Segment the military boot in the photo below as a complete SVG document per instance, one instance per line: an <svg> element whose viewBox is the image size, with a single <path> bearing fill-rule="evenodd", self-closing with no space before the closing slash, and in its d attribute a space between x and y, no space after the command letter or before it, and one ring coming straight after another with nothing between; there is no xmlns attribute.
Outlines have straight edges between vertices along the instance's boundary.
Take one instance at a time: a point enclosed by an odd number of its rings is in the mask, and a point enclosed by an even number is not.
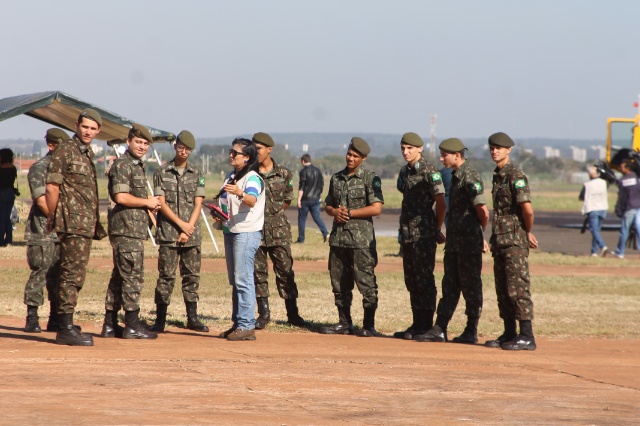
<svg viewBox="0 0 640 426"><path fill-rule="evenodd" d="M379 335L375 329L375 317L376 307L368 307L364 309L364 314L363 325L362 329L358 330L355 334L360 337L376 337Z"/></svg>
<svg viewBox="0 0 640 426"><path fill-rule="evenodd" d="M164 304L156 304L156 312L157 314L155 322L153 326L151 326L150 330L157 333L164 333L165 329L166 322L166 318L168 305Z"/></svg>
<svg viewBox="0 0 640 426"><path fill-rule="evenodd" d="M24 331L30 333L39 333L42 331L40 325L39 326L38 307L36 306L27 306L27 313L26 322L25 326Z"/></svg>
<svg viewBox="0 0 640 426"><path fill-rule="evenodd" d="M209 332L209 328L198 319L197 310L197 302L185 302L187 314L187 327L188 329L200 332Z"/></svg>
<svg viewBox="0 0 640 426"><path fill-rule="evenodd" d="M506 342L501 345L501 348L505 350L529 350L533 351L537 348L533 334L532 327L532 322L529 320L520 320L520 333L516 339Z"/></svg>
<svg viewBox="0 0 640 426"><path fill-rule="evenodd" d="M300 327L306 327L307 324L303 318L299 314L297 303L297 299L285 299L285 305L287 313L288 323L293 326Z"/></svg>
<svg viewBox="0 0 640 426"><path fill-rule="evenodd" d="M518 336L516 329L516 319L503 319L504 325L504 333L497 338L498 339L486 341L485 344L486 347L495 348L500 348L503 343L515 340Z"/></svg>
<svg viewBox="0 0 640 426"><path fill-rule="evenodd" d="M78 331L73 324L73 314L59 314L59 328L56 335L55 343L60 345L81 346L93 346L93 340L92 336Z"/></svg>
<svg viewBox="0 0 640 426"><path fill-rule="evenodd" d="M155 339L158 337L157 333L149 330L140 322L139 317L139 310L134 311L125 311L125 325L124 331L122 337L125 339Z"/></svg>
<svg viewBox="0 0 640 426"><path fill-rule="evenodd" d="M414 336L414 341L421 342L444 342L448 341L447 336L447 332L448 320L445 320L440 317L436 320L436 324L428 331L426 333Z"/></svg>
<svg viewBox="0 0 640 426"><path fill-rule="evenodd" d="M57 303L53 301L50 301L50 311L48 320L46 328L46 331L50 332L57 331L58 329L58 325L59 321L57 311Z"/></svg>
<svg viewBox="0 0 640 426"><path fill-rule="evenodd" d="M413 317L413 323L404 331L395 332L393 336L395 338L403 339L412 340L415 335L422 334L426 332L429 328L424 327L423 322L423 311L418 309L412 309Z"/></svg>
<svg viewBox="0 0 640 426"><path fill-rule="evenodd" d="M338 307L339 318L339 322L334 325L321 327L320 332L322 334L353 334L354 332L350 311L350 307Z"/></svg>
<svg viewBox="0 0 640 426"><path fill-rule="evenodd" d="M259 297L255 300L257 300L258 313L259 315L255 322L255 329L261 330L265 328L270 321L270 312L269 301L267 297Z"/></svg>
<svg viewBox="0 0 640 426"><path fill-rule="evenodd" d="M469 317L467 320L467 324L462 334L452 339L452 343L474 344L478 342L477 333L477 326L480 318Z"/></svg>
<svg viewBox="0 0 640 426"><path fill-rule="evenodd" d="M113 337L122 338L123 336L124 328L118 324L118 311L112 310L106 310L104 321L101 333L101 337L106 338L115 338Z"/></svg>

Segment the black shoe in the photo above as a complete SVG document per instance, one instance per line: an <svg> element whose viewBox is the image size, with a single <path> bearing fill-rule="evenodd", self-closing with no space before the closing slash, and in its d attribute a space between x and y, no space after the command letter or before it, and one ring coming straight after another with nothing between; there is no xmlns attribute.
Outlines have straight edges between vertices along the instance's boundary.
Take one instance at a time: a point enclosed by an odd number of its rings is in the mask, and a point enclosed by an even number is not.
<svg viewBox="0 0 640 426"><path fill-rule="evenodd" d="M37 306L27 306L27 314L25 326L24 331L30 333L39 333L42 331L39 322L39 318L37 314L38 308Z"/></svg>
<svg viewBox="0 0 640 426"><path fill-rule="evenodd" d="M198 319L197 310L197 302L186 302L187 316L188 319L187 324L188 329L200 332L209 332L209 328Z"/></svg>
<svg viewBox="0 0 640 426"><path fill-rule="evenodd" d="M417 342L446 342L447 338L446 331L442 330L441 326L435 325L432 329L427 332L423 334L417 335L413 337L413 340Z"/></svg>
<svg viewBox="0 0 640 426"><path fill-rule="evenodd" d="M106 338L121 338L123 337L124 329L123 327L117 324L115 326L104 323L103 324L103 325L101 333L101 337Z"/></svg>
<svg viewBox="0 0 640 426"><path fill-rule="evenodd" d="M339 323L334 325L321 327L320 334L344 334L342 335L350 334L354 334L354 329L352 324L345 324Z"/></svg>
<svg viewBox="0 0 640 426"><path fill-rule="evenodd" d="M355 335L359 337L378 337L379 333L375 330L376 329L372 327L370 328L364 328L360 329L355 332Z"/></svg>
<svg viewBox="0 0 640 426"><path fill-rule="evenodd" d="M122 337L125 339L155 339L158 337L157 333L151 331L144 325L140 322L139 317L139 310L134 311L125 311L125 323L126 325Z"/></svg>
<svg viewBox="0 0 640 426"><path fill-rule="evenodd" d="M293 243L298 244L303 244L304 242L305 241L297 240Z"/></svg>
<svg viewBox="0 0 640 426"><path fill-rule="evenodd" d="M269 302L267 297L257 297L256 302L258 310L259 315L255 322L255 329L260 330L264 329L270 321L270 311Z"/></svg>
<svg viewBox="0 0 640 426"><path fill-rule="evenodd" d="M478 340L477 335L477 327L479 318L475 318L471 317L473 318L468 318L466 327L462 334L452 339L452 343L472 344L476 344Z"/></svg>
<svg viewBox="0 0 640 426"><path fill-rule="evenodd" d="M154 332L159 333L164 333L165 329L166 322L166 318L168 305L164 304L156 304L156 319L153 325L149 329Z"/></svg>
<svg viewBox="0 0 640 426"><path fill-rule="evenodd" d="M308 327L307 323L299 314L297 303L297 299L285 299L285 306L287 314L287 324L298 327Z"/></svg>
<svg viewBox="0 0 640 426"><path fill-rule="evenodd" d="M502 343L501 348L504 350L525 350L534 351L537 347L535 342L535 338L531 337L532 338L525 338L520 335L517 339Z"/></svg>
<svg viewBox="0 0 640 426"><path fill-rule="evenodd" d="M93 346L93 339L91 335L80 333L73 325L72 320L73 314L63 314L59 316L60 324L56 336L55 343L60 345L81 346Z"/></svg>
<svg viewBox="0 0 640 426"><path fill-rule="evenodd" d="M506 332L497 338L498 339L486 341L484 345L487 347L492 348L501 348L501 344L517 339L518 335L514 333L515 334L507 334Z"/></svg>

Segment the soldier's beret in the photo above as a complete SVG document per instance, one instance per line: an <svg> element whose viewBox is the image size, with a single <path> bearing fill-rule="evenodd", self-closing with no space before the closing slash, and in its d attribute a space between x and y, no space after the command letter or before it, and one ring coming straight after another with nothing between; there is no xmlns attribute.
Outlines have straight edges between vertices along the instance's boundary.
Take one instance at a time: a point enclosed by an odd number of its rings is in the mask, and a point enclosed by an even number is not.
<svg viewBox="0 0 640 426"><path fill-rule="evenodd" d="M466 149L463 143L460 139L456 138L449 138L440 143L439 148L442 151L449 153L455 153L460 152Z"/></svg>
<svg viewBox="0 0 640 426"><path fill-rule="evenodd" d="M153 141L153 138L151 134L147 128L139 124L135 123L134 123L129 133L129 137L131 138L132 136L145 139L146 140L150 143L154 142Z"/></svg>
<svg viewBox="0 0 640 426"><path fill-rule="evenodd" d="M416 147L421 147L425 144L424 143L421 137L417 134L413 132L410 132L406 133L402 136L401 143L404 144L410 145Z"/></svg>
<svg viewBox="0 0 640 426"><path fill-rule="evenodd" d="M272 147L276 144L272 138L269 134L262 132L258 132L253 135L252 140L254 143L258 143L268 147Z"/></svg>
<svg viewBox="0 0 640 426"><path fill-rule="evenodd" d="M94 121L101 127L102 125L102 119L99 113L93 109L89 108L87 108L81 112L80 117L85 117Z"/></svg>
<svg viewBox="0 0 640 426"><path fill-rule="evenodd" d="M348 148L356 151L365 157L369 155L370 151L370 148L367 142L363 139L359 137L353 137Z"/></svg>
<svg viewBox="0 0 640 426"><path fill-rule="evenodd" d="M61 143L69 139L69 137L66 132L58 128L51 128L47 130L45 138L48 143L52 143L57 144Z"/></svg>
<svg viewBox="0 0 640 426"><path fill-rule="evenodd" d="M512 147L515 145L512 139L506 134L502 132L497 132L499 133L495 133L488 138L489 145L491 145L508 148Z"/></svg>
<svg viewBox="0 0 640 426"><path fill-rule="evenodd" d="M177 142L181 143L191 150L195 149L196 145L196 141L194 135L190 132L186 130L182 130L178 135L177 138Z"/></svg>

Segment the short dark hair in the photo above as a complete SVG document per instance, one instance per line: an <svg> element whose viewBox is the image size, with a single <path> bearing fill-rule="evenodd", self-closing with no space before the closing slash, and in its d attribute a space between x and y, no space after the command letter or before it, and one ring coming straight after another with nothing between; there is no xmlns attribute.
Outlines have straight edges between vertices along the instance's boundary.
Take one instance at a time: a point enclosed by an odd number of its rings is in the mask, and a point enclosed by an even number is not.
<svg viewBox="0 0 640 426"><path fill-rule="evenodd" d="M0 149L0 164L10 163L13 161L14 157L14 152L9 148L2 148L4 149Z"/></svg>
<svg viewBox="0 0 640 426"><path fill-rule="evenodd" d="M311 156L308 154L306 153L301 156L301 161L302 161L306 163L311 163Z"/></svg>
<svg viewBox="0 0 640 426"><path fill-rule="evenodd" d="M621 161L621 165L624 165L628 170L633 171L634 169L634 160L630 158L626 158Z"/></svg>

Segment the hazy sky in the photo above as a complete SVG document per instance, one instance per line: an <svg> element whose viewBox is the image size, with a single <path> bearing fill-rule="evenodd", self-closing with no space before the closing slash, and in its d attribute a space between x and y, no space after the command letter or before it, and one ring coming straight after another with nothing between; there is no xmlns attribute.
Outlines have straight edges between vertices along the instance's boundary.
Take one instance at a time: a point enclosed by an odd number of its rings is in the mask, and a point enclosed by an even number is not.
<svg viewBox="0 0 640 426"><path fill-rule="evenodd" d="M57 89L150 126L174 132L189 128L197 137L230 136L255 132L363 132L402 133L413 130L428 138L430 114L438 114L438 137L484 137L496 131L505 131L516 137L545 137L583 139L604 138L607 116L632 116L640 87L640 56L638 52L640 4L637 0L621 1L345 1L161 1L0 1L3 64L0 68L0 98ZM30 118L21 117L0 122L0 138L41 138L48 125Z"/></svg>

